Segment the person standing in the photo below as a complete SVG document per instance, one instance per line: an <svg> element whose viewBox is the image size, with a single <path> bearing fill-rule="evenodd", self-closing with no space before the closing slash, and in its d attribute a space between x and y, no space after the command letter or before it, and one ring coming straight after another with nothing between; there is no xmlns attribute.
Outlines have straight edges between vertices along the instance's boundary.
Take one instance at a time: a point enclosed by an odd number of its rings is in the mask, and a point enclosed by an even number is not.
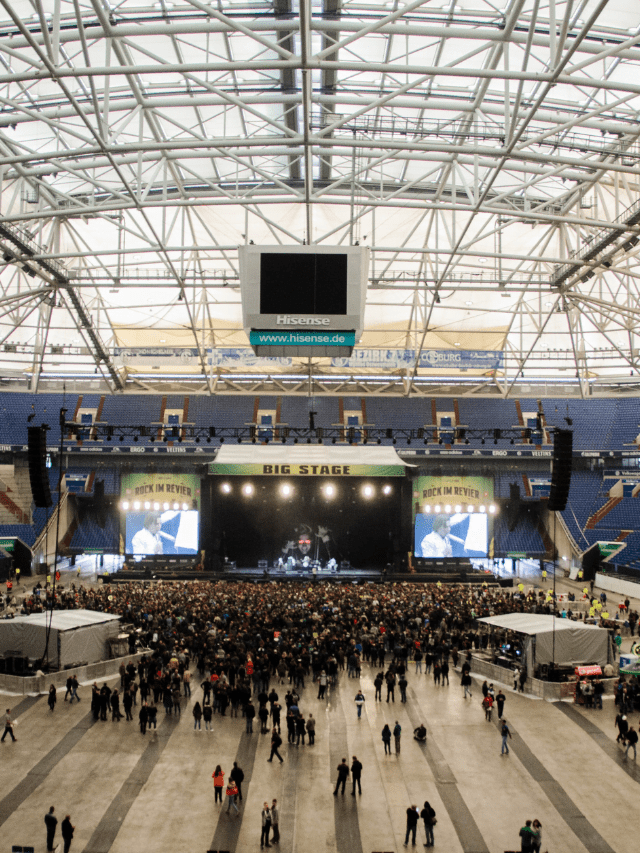
<svg viewBox="0 0 640 853"><path fill-rule="evenodd" d="M351 773L353 785L352 796L355 796L356 788L356 783L358 788L358 793L362 795L361 784L361 775L363 767L362 763L358 759L355 755L352 758Z"/></svg>
<svg viewBox="0 0 640 853"><path fill-rule="evenodd" d="M57 697L56 689L54 684L52 684L49 689L48 698L48 704L51 712L53 712L55 708Z"/></svg>
<svg viewBox="0 0 640 853"><path fill-rule="evenodd" d="M328 680L325 670L322 670L320 674L319 681L319 686L318 699L326 698L325 696Z"/></svg>
<svg viewBox="0 0 640 853"><path fill-rule="evenodd" d="M408 682L405 675L403 674L398 681L398 685L400 690L401 698L401 703L407 703L407 698L406 691L408 684Z"/></svg>
<svg viewBox="0 0 640 853"><path fill-rule="evenodd" d="M315 741L315 720L312 714L310 714L306 722L306 728L309 740L308 741L309 745L314 745Z"/></svg>
<svg viewBox="0 0 640 853"><path fill-rule="evenodd" d="M532 824L533 836L533 848L536 853L540 850L542 841L542 826L539 820L535 819Z"/></svg>
<svg viewBox="0 0 640 853"><path fill-rule="evenodd" d="M400 755L401 748L401 733L402 729L398 721L396 719L395 724L393 731L394 740L395 744L395 753Z"/></svg>
<svg viewBox="0 0 640 853"><path fill-rule="evenodd" d="M279 810L277 804L277 800L273 799L271 807L271 822L273 835L272 839L272 843L278 844L280 839L279 826Z"/></svg>
<svg viewBox="0 0 640 853"><path fill-rule="evenodd" d="M261 848L271 846L269 842L269 835L272 824L271 812L268 803L264 801L263 805L263 809L261 814L262 820L261 842L260 843Z"/></svg>
<svg viewBox="0 0 640 853"><path fill-rule="evenodd" d="M64 847L63 849L64 853L69 853L70 848L73 837L75 827L71 824L70 815L66 815L61 824L61 832L64 843Z"/></svg>
<svg viewBox="0 0 640 853"><path fill-rule="evenodd" d="M3 734L0 741L4 742L6 735L9 733L14 743L17 740L13 732L13 728L14 722L11 716L11 710L7 707L5 717L5 726Z"/></svg>
<svg viewBox="0 0 640 853"><path fill-rule="evenodd" d="M506 720L503 720L503 723L501 729L502 745L501 750L501 754L505 753L509 754L509 749L507 741L508 738L512 738L512 736Z"/></svg>
<svg viewBox="0 0 640 853"><path fill-rule="evenodd" d="M49 813L45 814L44 820L46 827L46 849L50 853L55 849L54 844L54 838L58 821L54 814L55 810L54 806L50 806Z"/></svg>
<svg viewBox="0 0 640 853"><path fill-rule="evenodd" d="M214 788L214 804L219 801L222 805L222 790L224 786L224 771L222 771L221 766L217 765L212 775Z"/></svg>
<svg viewBox="0 0 640 853"><path fill-rule="evenodd" d="M242 783L244 780L244 771L238 766L237 762L234 762L232 770L230 773L230 777L235 783L238 790L238 798L241 802L243 800L242 789Z"/></svg>
<svg viewBox="0 0 640 853"><path fill-rule="evenodd" d="M463 698L467 699L467 692L471 698L472 697L471 686L472 680L469 671L463 669L461 680L461 685L463 688Z"/></svg>
<svg viewBox="0 0 640 853"><path fill-rule="evenodd" d="M246 721L246 733L250 735L253 731L253 720L255 716L255 707L250 700L245 706L244 710Z"/></svg>
<svg viewBox="0 0 640 853"><path fill-rule="evenodd" d="M404 843L404 847L408 846L409 836L412 835L412 846L416 846L416 833L419 815L416 805L412 805L407 809L406 816L406 834Z"/></svg>
<svg viewBox="0 0 640 853"><path fill-rule="evenodd" d="M190 699L191 695L191 689L190 685L191 679L191 674L189 670L185 669L183 674L183 678L184 696Z"/></svg>
<svg viewBox="0 0 640 853"><path fill-rule="evenodd" d="M342 763L337 767L338 776L335 789L333 793L334 796L337 796L340 785L342 786L342 795L344 795L346 782L349 776L350 771L348 766L346 762L346 758L342 758Z"/></svg>
<svg viewBox="0 0 640 853"><path fill-rule="evenodd" d="M197 701L194 707L192 712L194 719L194 730L196 729L201 730L202 709L200 705L199 701Z"/></svg>
<svg viewBox="0 0 640 853"><path fill-rule="evenodd" d="M361 717L362 708L365 702L365 698L361 690L359 690L355 697L355 702L357 706L357 716L359 720Z"/></svg>
<svg viewBox="0 0 640 853"><path fill-rule="evenodd" d="M630 726L627 732L626 737L626 742L627 744L624 756L626 759L630 748L633 748L634 756L635 761L637 757L637 752L638 734L632 725Z"/></svg>
<svg viewBox="0 0 640 853"><path fill-rule="evenodd" d="M148 706L146 702L141 705L139 713L139 718L140 730L143 735L146 734L146 730L148 719Z"/></svg>
<svg viewBox="0 0 640 853"><path fill-rule="evenodd" d="M426 836L426 842L425 847L430 847L434 846L434 841L433 828L436 818L435 810L431 807L429 802L425 801L424 806L419 816L423 819Z"/></svg>
<svg viewBox="0 0 640 853"><path fill-rule="evenodd" d="M274 726L272 731L271 744L271 751L270 756L267 760L268 762L272 762L274 755L278 757L280 763L283 764L283 759L278 751L280 746L282 743L282 739ZM304 720L302 720L302 724L304 728Z"/></svg>
<svg viewBox="0 0 640 853"><path fill-rule="evenodd" d="M391 741L391 736L392 734L388 724L385 725L382 731L382 738L384 745L385 756L388 752L389 756L391 753L390 745Z"/></svg>
<svg viewBox="0 0 640 853"><path fill-rule="evenodd" d="M375 693L374 701L378 700L382 702L382 696L383 674L379 672L374 681Z"/></svg>
<svg viewBox="0 0 640 853"><path fill-rule="evenodd" d="M504 705L506 698L501 689L500 689L496 697L496 701L498 713L498 719L502 719Z"/></svg>
<svg viewBox="0 0 640 853"><path fill-rule="evenodd" d="M521 853L530 853L534 848L534 832L532 828L532 820L527 820L524 826L520 830L519 834L521 841Z"/></svg>

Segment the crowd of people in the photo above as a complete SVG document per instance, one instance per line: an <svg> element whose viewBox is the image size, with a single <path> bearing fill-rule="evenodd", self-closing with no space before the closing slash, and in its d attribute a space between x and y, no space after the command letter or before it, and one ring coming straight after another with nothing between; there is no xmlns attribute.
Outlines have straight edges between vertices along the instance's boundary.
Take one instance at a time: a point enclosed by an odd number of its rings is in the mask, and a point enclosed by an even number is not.
<svg viewBox="0 0 640 853"><path fill-rule="evenodd" d="M23 609L27 612L48 602L61 609L81 608L121 615L123 627L129 632L131 652L143 649L141 658L120 667L120 687L94 683L91 689L91 710L96 720L134 721L134 707L141 734L157 726L158 713L180 716L193 691L195 700L191 709L194 732L212 732L214 717L244 717L246 733L253 734L255 720L272 741L268 761L282 761L282 723L286 726L288 744L298 746L315 744L315 718L301 707L306 685L318 682L317 700L327 700L340 672L346 670L348 678L359 679L364 663L376 670L374 701L395 703L397 688L400 702L407 702L407 675L410 667L434 679L434 685L448 685L451 669L460 666L464 699L471 696L470 651L499 645L503 638L479 630L477 618L512 612L546 612L550 604L535 591L484 586L403 583L386 585L332 585L195 581L72 587L27 598ZM243 771L235 763L227 778L218 764L212 776L216 803L226 801L226 813L237 816L242 798ZM482 706L488 720L497 705L503 754L508 753L511 734L503 713L506 696L485 681L482 687ZM421 811L413 804L407 811L407 843L416 837L416 828L423 819L427 846L432 846L435 813L427 801ZM279 841L279 814L276 800L262 808L262 847ZM361 789L362 764L354 755L350 766L344 758L338 769L335 796L351 777L354 797ZM400 754L402 728L398 722L381 730L385 754ZM538 850L541 836L540 822L529 822L521 833L523 849ZM623 680L619 692L620 711L624 711L636 690ZM81 701L75 676L69 676L64 701ZM357 717L361 717L366 698L360 687L354 692ZM621 742L635 753L634 730L628 725ZM414 731L415 741L426 743L427 729L422 723ZM49 710L55 710L56 692L53 684L49 692ZM519 673L513 688L523 688Z"/></svg>

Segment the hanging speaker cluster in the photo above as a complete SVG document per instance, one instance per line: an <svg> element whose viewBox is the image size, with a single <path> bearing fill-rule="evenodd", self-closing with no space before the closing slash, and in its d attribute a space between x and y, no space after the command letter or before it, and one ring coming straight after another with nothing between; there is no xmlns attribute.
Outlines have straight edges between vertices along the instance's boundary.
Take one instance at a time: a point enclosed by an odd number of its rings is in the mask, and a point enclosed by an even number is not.
<svg viewBox="0 0 640 853"><path fill-rule="evenodd" d="M548 505L549 509L553 511L561 511L565 509L570 487L572 467L572 448L573 432L569 430L555 430L552 466L552 475Z"/></svg>
<svg viewBox="0 0 640 853"><path fill-rule="evenodd" d="M33 500L37 508L49 508L52 504L49 481L46 465L46 429L42 427L28 427L28 458L30 483Z"/></svg>

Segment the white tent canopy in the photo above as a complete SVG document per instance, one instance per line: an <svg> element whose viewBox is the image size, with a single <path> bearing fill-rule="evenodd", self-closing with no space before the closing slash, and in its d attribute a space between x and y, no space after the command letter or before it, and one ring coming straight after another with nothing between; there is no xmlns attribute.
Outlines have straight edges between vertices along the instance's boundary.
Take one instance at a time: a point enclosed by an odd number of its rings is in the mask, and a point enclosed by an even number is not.
<svg viewBox="0 0 640 853"><path fill-rule="evenodd" d="M354 465L407 467L411 465L399 457L394 447L382 446L348 446L340 447L328 445L226 445L221 446L216 456L215 463L227 465L262 464L279 465L286 464L291 465L302 464L310 466Z"/></svg>
<svg viewBox="0 0 640 853"><path fill-rule="evenodd" d="M603 628L545 614L519 613L512 613L478 619L480 623L525 635L527 639L524 643L524 657L530 670L536 666L554 662L556 666L576 666L590 664L606 665L609 659L610 651L609 632Z"/></svg>
<svg viewBox="0 0 640 853"><path fill-rule="evenodd" d="M27 657L35 661L45 656L47 629L51 626L48 648L49 664L60 667L97 662L109 658L108 639L118 636L120 616L80 609L57 611L21 616L14 619L0 621L0 654Z"/></svg>

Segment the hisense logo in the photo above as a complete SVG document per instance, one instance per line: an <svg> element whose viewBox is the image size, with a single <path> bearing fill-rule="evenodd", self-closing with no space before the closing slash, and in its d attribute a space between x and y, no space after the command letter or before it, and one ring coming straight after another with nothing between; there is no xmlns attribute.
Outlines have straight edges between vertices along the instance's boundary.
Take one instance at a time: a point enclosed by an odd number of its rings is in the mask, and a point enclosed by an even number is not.
<svg viewBox="0 0 640 853"><path fill-rule="evenodd" d="M331 323L329 318L301 317L286 315L277 315L276 324L279 325L295 325L318 326L327 326Z"/></svg>

